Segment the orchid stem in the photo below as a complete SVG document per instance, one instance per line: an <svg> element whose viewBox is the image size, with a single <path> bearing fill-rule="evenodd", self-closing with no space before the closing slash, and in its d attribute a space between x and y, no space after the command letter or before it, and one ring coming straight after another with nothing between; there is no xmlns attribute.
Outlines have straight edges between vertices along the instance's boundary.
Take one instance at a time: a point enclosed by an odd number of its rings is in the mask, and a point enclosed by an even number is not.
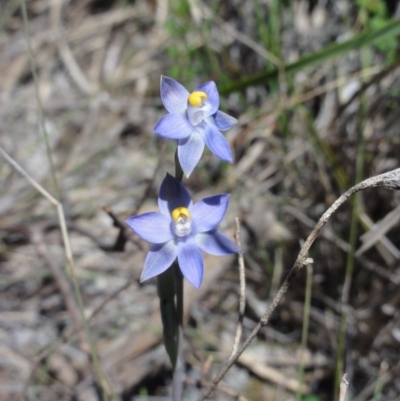
<svg viewBox="0 0 400 401"><path fill-rule="evenodd" d="M177 259L172 266L174 274L176 301L176 313L177 317L176 321L177 345L177 355L173 375L173 380L172 397L173 401L182 401L183 395L184 364L183 359L183 309L184 311L183 276ZM178 150L175 151L175 178L181 182L184 174L178 157Z"/></svg>
<svg viewBox="0 0 400 401"><path fill-rule="evenodd" d="M178 337L177 329L178 325L177 320L177 316L175 300L176 291L175 284L175 279L173 269L169 268L164 272L157 276L157 290L160 301L160 309L163 327L163 338L165 347L171 361L174 370L175 369L178 352L178 347L177 343Z"/></svg>
<svg viewBox="0 0 400 401"><path fill-rule="evenodd" d="M174 262L175 276L175 282L177 301L177 318L178 316L177 322L178 326L182 326L183 328L183 301L184 303L183 296L183 276L179 266L178 262Z"/></svg>
<svg viewBox="0 0 400 401"><path fill-rule="evenodd" d="M180 269L178 262L176 261L173 266L174 270L175 282L176 296L177 326L177 355L175 367L173 377L173 401L181 401L183 394L183 379L184 373L183 350L183 281L183 276Z"/></svg>
<svg viewBox="0 0 400 401"><path fill-rule="evenodd" d="M176 150L175 155L175 177L178 181L182 182L183 176L184 174L181 165L179 161L178 154L178 150Z"/></svg>

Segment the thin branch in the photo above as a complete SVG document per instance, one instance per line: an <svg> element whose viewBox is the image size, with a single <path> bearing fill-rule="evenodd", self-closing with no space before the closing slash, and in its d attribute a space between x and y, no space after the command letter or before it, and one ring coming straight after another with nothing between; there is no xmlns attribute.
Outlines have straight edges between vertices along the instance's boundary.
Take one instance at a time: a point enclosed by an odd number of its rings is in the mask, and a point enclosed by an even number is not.
<svg viewBox="0 0 400 401"><path fill-rule="evenodd" d="M119 232L115 242L112 246L107 249L103 247L102 249L110 251L124 251L127 240L132 240L140 249L144 249L140 242L134 241L131 234L131 230L129 230L127 225L122 221L118 217L113 211L110 206L104 206L103 209L110 217L112 219L114 227L119 228ZM153 186L154 182L162 164L163 161L161 157L154 171L152 178L148 182L146 188L131 215L136 215L146 200L149 196ZM161 154L163 154L165 149L165 145L163 145L161 149Z"/></svg>
<svg viewBox="0 0 400 401"><path fill-rule="evenodd" d="M33 179L15 160L5 152L5 151L0 145L0 153L14 169L20 173L31 185L47 199L55 206L56 206L60 203L53 196Z"/></svg>
<svg viewBox="0 0 400 401"><path fill-rule="evenodd" d="M29 58L31 67L31 71L34 79L34 83L36 100L38 106L39 112L40 122L40 126L45 142L47 155L50 165L50 170L54 188L58 199L61 199L60 191L55 171L55 167L51 151L51 148L44 115L44 110L41 98L39 92L39 83L34 55L32 47L31 38L29 31L29 24L26 7L25 0L21 0L20 4L22 12L26 39L27 41Z"/></svg>
<svg viewBox="0 0 400 401"><path fill-rule="evenodd" d="M0 145L0 152L5 159L19 172L27 179L30 184L49 200L52 204L56 206L62 237L64 247L70 276L71 276L76 298L80 312L85 333L87 341L89 345L92 358L92 362L93 366L99 386L102 390L103 400L108 401L108 396L103 387L102 373L100 371L98 359L94 344L90 333L88 324L83 311L83 302L75 274L74 262L70 243L67 228L63 207L61 203L51 195L38 183L9 155L5 152Z"/></svg>
<svg viewBox="0 0 400 401"><path fill-rule="evenodd" d="M294 264L277 294L269 306L267 310L249 336L244 342L238 351L223 366L207 388L205 392L199 397L197 401L202 401L212 393L219 383L264 326L267 325L274 311L287 291L291 283L301 269L308 263L307 255L310 248L321 230L328 221L334 212L347 200L356 193L369 188L378 187L383 187L393 190L400 190L400 168L390 172L373 177L365 180L351 188L339 197L322 216L312 231L303 245Z"/></svg>
<svg viewBox="0 0 400 401"><path fill-rule="evenodd" d="M239 312L238 323L234 343L231 354L230 359L235 355L239 347L240 340L242 335L243 327L243 322L246 303L246 289L245 270L243 254L241 245L240 230L240 222L238 216L235 219L235 224L236 228L235 233L235 240L237 245L239 249L238 259L239 271L240 289L239 304Z"/></svg>
<svg viewBox="0 0 400 401"><path fill-rule="evenodd" d="M113 251L124 251L126 243L128 240L127 232L127 228L125 224L118 218L112 210L110 206L103 206L103 211L109 215L113 222L114 227L119 228L119 232L114 244L109 248Z"/></svg>

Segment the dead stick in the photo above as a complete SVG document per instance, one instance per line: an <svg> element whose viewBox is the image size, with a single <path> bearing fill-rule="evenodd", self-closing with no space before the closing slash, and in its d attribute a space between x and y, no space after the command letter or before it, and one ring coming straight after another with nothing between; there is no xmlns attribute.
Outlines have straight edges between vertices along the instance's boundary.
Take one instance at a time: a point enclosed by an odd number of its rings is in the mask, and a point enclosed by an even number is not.
<svg viewBox="0 0 400 401"><path fill-rule="evenodd" d="M291 283L300 269L307 264L307 255L310 248L321 230L328 221L334 212L349 198L356 193L368 188L379 187L383 187L393 190L400 190L400 168L365 180L351 188L339 197L322 216L312 231L303 245L295 262L284 282L267 310L249 336L244 342L240 348L223 366L202 395L196 401L202 401L212 393L219 383L264 326L267 325L274 311L287 291Z"/></svg>
<svg viewBox="0 0 400 401"><path fill-rule="evenodd" d="M230 358L232 358L237 352L242 334L243 328L243 322L246 303L246 290L245 269L244 262L243 253L241 245L240 232L240 222L238 217L235 217L235 224L236 228L235 231L235 237L236 243L239 249L238 259L239 271L240 290L239 301L239 312L238 323L234 343L231 354Z"/></svg>
<svg viewBox="0 0 400 401"><path fill-rule="evenodd" d="M347 379L347 374L345 373L342 378L340 386L340 390L339 401L344 401L345 399L346 394L349 383Z"/></svg>

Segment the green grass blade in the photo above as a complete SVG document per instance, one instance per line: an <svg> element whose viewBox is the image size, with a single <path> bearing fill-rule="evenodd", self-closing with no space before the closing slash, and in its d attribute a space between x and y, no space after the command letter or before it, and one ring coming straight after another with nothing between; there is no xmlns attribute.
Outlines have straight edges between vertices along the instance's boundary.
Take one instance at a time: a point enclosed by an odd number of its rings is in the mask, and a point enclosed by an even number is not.
<svg viewBox="0 0 400 401"><path fill-rule="evenodd" d="M301 58L295 62L283 66L283 71L287 74L292 74L300 71L307 67L317 65L345 54L352 50L358 49L365 46L393 37L400 35L400 19L391 20L386 24L378 29L369 30L359 34L344 42L331 44L319 51ZM276 81L278 78L278 68L268 72L264 72L248 77L220 89L220 94L225 95L229 93L247 88L248 86L255 85L269 81Z"/></svg>

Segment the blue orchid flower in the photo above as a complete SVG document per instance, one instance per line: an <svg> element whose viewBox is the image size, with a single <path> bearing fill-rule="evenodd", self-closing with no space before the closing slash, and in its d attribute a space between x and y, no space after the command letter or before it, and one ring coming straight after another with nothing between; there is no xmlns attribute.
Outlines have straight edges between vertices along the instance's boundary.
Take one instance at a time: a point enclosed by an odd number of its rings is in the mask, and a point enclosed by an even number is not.
<svg viewBox="0 0 400 401"><path fill-rule="evenodd" d="M161 137L178 140L178 157L183 171L187 177L191 174L200 159L204 149L204 143L219 158L228 162L233 162L231 150L227 141L220 131L226 131L237 123L236 119L219 110L219 94L215 83L211 81L198 86L191 94L179 83L170 77L161 76L161 99L169 114L161 118L155 127L154 132Z"/></svg>
<svg viewBox="0 0 400 401"><path fill-rule="evenodd" d="M145 260L144 267L141 277L141 281L149 279L162 273L172 265L176 257L183 275L194 287L199 288L202 282L204 266L202 251L215 255L225 255L235 253L239 251L238 247L227 237L216 229L226 212L230 195L223 194L206 198L194 204L193 203L188 192L178 180L167 174L160 187L158 202L160 213L152 212L128 218L126 222L133 231L143 239L153 244Z"/></svg>

